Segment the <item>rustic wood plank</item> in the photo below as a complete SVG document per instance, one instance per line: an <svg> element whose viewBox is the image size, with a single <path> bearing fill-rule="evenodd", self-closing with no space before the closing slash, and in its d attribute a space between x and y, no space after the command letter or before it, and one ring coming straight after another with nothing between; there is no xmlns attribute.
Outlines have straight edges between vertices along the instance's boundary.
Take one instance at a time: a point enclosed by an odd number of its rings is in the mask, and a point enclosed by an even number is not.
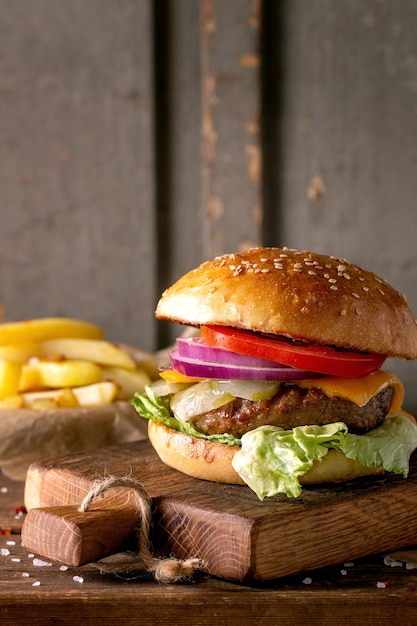
<svg viewBox="0 0 417 626"><path fill-rule="evenodd" d="M114 2L110 0L76 0L63 6L51 0L35 0L29 4L0 0L2 52L0 60L1 87L0 152L0 222L2 261L0 265L1 301L8 319L65 314L92 320L102 325L110 338L146 348L154 348L154 282L155 266L153 113L152 66L152 2L141 0Z"/></svg>
<svg viewBox="0 0 417 626"><path fill-rule="evenodd" d="M204 257L209 258L221 253L233 251L260 243L263 217L262 196L262 160L260 144L260 116L261 112L260 83L261 62L260 53L261 19L260 2L256 0L245 0L241 2L223 2L219 0L202 0L201 48L202 80L202 206L204 217L202 227L202 248Z"/></svg>
<svg viewBox="0 0 417 626"><path fill-rule="evenodd" d="M188 584L164 585L156 584L147 577L128 579L105 575L91 565L63 570L60 565L51 563L40 566L20 543L20 535L11 536L0 536L0 619L3 626L14 626L18 623L45 624L53 619L69 625L81 621L89 626L101 619L110 626L134 626L140 613L141 624L207 624L264 624L266 619L277 625L312 623L322 626L333 626L337 614L337 622L343 626L366 621L387 626L399 622L412 625L417 608L417 571L405 565L392 567L383 554L338 564L334 566L257 585L236 584L202 575L196 577ZM10 483L9 496L16 502L23 501L23 483Z"/></svg>
<svg viewBox="0 0 417 626"><path fill-rule="evenodd" d="M205 260L223 252L230 251L261 243L262 205L262 171L260 118L261 108L260 75L261 3L257 0L232 1L202 0L198 2L159 0L156 4L156 27L158 69L157 76L157 100L160 109L157 117L158 153L158 220L160 237L158 286L160 293L180 276ZM179 334L179 328L167 323L158 323L159 345L167 345Z"/></svg>
<svg viewBox="0 0 417 626"><path fill-rule="evenodd" d="M64 624L82 623L91 626L101 620L108 626L132 626L137 624L139 614L141 625L166 624L198 624L202 626L237 624L247 625L271 623L283 626L289 624L296 626L307 623L317 626L333 626L337 614L337 623L343 626L368 621L383 626L398 623L413 624L417 607L417 575L411 571L385 566L381 557L357 562L343 575L343 565L313 573L308 584L305 574L259 587L231 583L203 576L187 583L172 585L156 584L145 577L127 580L104 575L91 566L61 571L59 565L38 567L18 543L7 548L11 553L0 562L0 619L3 626L27 623L39 626L54 620ZM0 536L0 548L6 547L5 538ZM377 587L377 581L386 583L386 588ZM23 578L22 572L30 575ZM74 576L82 577L80 582ZM13 558L21 559L16 563Z"/></svg>
<svg viewBox="0 0 417 626"><path fill-rule="evenodd" d="M246 486L217 484L182 475L161 463L147 440L33 464L28 470L25 492L26 508L65 506L79 504L96 479L108 475L123 477L129 470L133 478L140 481L154 503L154 525L153 546L163 554L175 554L180 558L198 557L205 563L205 571L216 576L238 581L249 580L264 581L322 567L384 551L394 550L417 542L417 524L412 513L417 505L417 457L413 461L409 479L391 476L363 479L340 485L305 488L301 498L291 499L283 495L261 501ZM104 493L100 505L101 509L120 507L128 495L128 490L113 490L111 496ZM36 546L29 531L24 538L29 549L35 551Z"/></svg>
<svg viewBox="0 0 417 626"><path fill-rule="evenodd" d="M339 2L337 8L331 0L314 3L304 0L280 3L265 3L264 61L265 137L265 243L306 249L314 249L348 259L375 271L406 294L413 310L417 313L417 293L415 287L417 260L415 249L417 179L415 175L417 131L415 96L415 82L417 5L404 0L393 3L388 0L370 0L366 2ZM406 407L413 412L417 411L416 363L394 361L388 365L404 379L406 387Z"/></svg>

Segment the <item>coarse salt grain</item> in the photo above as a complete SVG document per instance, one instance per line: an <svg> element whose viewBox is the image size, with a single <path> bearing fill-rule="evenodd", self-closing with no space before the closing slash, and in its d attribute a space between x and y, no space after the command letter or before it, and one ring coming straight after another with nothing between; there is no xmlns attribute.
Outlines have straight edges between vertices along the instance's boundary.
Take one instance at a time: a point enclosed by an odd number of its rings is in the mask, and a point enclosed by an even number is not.
<svg viewBox="0 0 417 626"><path fill-rule="evenodd" d="M391 567L402 567L403 563L387 555L384 559L384 564Z"/></svg>
<svg viewBox="0 0 417 626"><path fill-rule="evenodd" d="M409 570L417 569L417 565L416 563L408 562L405 565L406 569Z"/></svg>
<svg viewBox="0 0 417 626"><path fill-rule="evenodd" d="M378 581L376 585L378 589L379 588L385 588L389 585L389 581Z"/></svg>
<svg viewBox="0 0 417 626"><path fill-rule="evenodd" d="M40 586L41 582L40 584L40 581L34 581L36 582L32 583L32 586Z"/></svg>
<svg viewBox="0 0 417 626"><path fill-rule="evenodd" d="M310 585L312 582L312 578L308 577L307 577L305 578L304 578L302 582L304 583L302 584Z"/></svg>
<svg viewBox="0 0 417 626"><path fill-rule="evenodd" d="M61 565L59 569L61 570L59 571L66 571L68 570L68 566L64 565Z"/></svg>
<svg viewBox="0 0 417 626"><path fill-rule="evenodd" d="M22 575L22 577L28 577L31 575L27 572L23 572Z"/></svg>
<svg viewBox="0 0 417 626"><path fill-rule="evenodd" d="M15 557L10 560L13 562L17 562L15 563L21 562L21 559L17 557Z"/></svg>
<svg viewBox="0 0 417 626"><path fill-rule="evenodd" d="M6 548L1 548L0 553L3 556L8 556L10 554L10 550L9 550Z"/></svg>
<svg viewBox="0 0 417 626"><path fill-rule="evenodd" d="M347 576L347 571L346 569L342 569L341 571L341 575L345 576L346 574Z"/></svg>
<svg viewBox="0 0 417 626"><path fill-rule="evenodd" d="M13 546L16 545L16 542L12 540L10 540L6 542L6 546L7 545Z"/></svg>
<svg viewBox="0 0 417 626"><path fill-rule="evenodd" d="M74 582L83 583L84 581L83 577L79 576L75 575L77 576L73 576L73 578Z"/></svg>
<svg viewBox="0 0 417 626"><path fill-rule="evenodd" d="M8 493L8 487L4 487L6 486L0 488L0 493Z"/></svg>
<svg viewBox="0 0 417 626"><path fill-rule="evenodd" d="M38 558L34 558L33 561L33 565L39 567L52 566L52 564L53 563L44 561Z"/></svg>

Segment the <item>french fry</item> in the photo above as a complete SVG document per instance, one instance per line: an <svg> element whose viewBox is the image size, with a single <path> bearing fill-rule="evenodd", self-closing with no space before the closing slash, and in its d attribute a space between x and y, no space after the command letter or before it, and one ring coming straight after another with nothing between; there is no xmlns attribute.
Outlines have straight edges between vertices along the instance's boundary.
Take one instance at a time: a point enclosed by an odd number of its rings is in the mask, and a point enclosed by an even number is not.
<svg viewBox="0 0 417 626"><path fill-rule="evenodd" d="M19 386L19 392L45 388L55 388L72 387L93 384L102 380L102 374L100 366L94 363L87 361L70 360L58 361L40 361L22 366L22 369Z"/></svg>
<svg viewBox="0 0 417 626"><path fill-rule="evenodd" d="M11 395L4 398L0 400L0 408L11 408L16 409L24 407L23 403L23 399L21 395L19 394L14 394L16 395Z"/></svg>
<svg viewBox="0 0 417 626"><path fill-rule="evenodd" d="M73 392L70 388L62 388L60 389L34 392L28 392L20 394L22 401L22 405L25 407L35 409L73 407L79 406L78 400Z"/></svg>
<svg viewBox="0 0 417 626"><path fill-rule="evenodd" d="M118 400L131 400L136 392L144 391L145 385L152 383L150 376L142 369L138 367L133 371L115 367L102 367L103 379L113 381L118 385L119 389L117 396Z"/></svg>
<svg viewBox="0 0 417 626"><path fill-rule="evenodd" d="M33 357L41 357L45 356L44 350L41 343L30 343L28 344L8 344L0 347L0 359L2 359L15 363L23 364Z"/></svg>
<svg viewBox="0 0 417 626"><path fill-rule="evenodd" d="M30 408L41 411L41 410L45 410L56 409L60 408L59 405L55 399L51 398L40 398L34 400Z"/></svg>
<svg viewBox="0 0 417 626"><path fill-rule="evenodd" d="M45 341L50 339L66 337L67 338L79 338L102 339L104 334L102 329L96 325L86 321L69 318L52 318L47 318L31 319L23 321L4 323L0 323L0 345L15 344L25 344Z"/></svg>
<svg viewBox="0 0 417 626"><path fill-rule="evenodd" d="M0 362L0 399L2 399L12 395L15 395L18 391L20 377L21 371L21 367L19 364L8 362L10 361L2 360Z"/></svg>
<svg viewBox="0 0 417 626"><path fill-rule="evenodd" d="M136 362L127 352L117 345L103 340L72 338L60 338L46 341L42 343L42 350L45 355L60 355L66 359L85 360L91 361L100 364L124 368L130 370L134 370L136 366Z"/></svg>
<svg viewBox="0 0 417 626"><path fill-rule="evenodd" d="M96 406L104 404L108 404L115 401L118 393L118 385L112 381L103 381L98 383L75 388L72 390L80 406L88 407L89 406Z"/></svg>
<svg viewBox="0 0 417 626"><path fill-rule="evenodd" d="M104 340L104 334L101 328L91 323L76 319L50 317L10 323L0 323L0 408L29 408L39 410L84 406L91 407L118 401L130 401L137 391L142 391L153 379L145 363L138 365L137 359L123 346Z"/></svg>

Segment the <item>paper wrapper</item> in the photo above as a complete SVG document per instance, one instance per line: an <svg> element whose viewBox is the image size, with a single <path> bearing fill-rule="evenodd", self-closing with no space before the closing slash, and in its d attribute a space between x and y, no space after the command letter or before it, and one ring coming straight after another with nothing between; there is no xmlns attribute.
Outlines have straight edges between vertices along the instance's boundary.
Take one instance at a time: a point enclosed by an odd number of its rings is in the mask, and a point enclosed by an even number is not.
<svg viewBox="0 0 417 626"><path fill-rule="evenodd" d="M35 461L61 456L70 453L92 449L104 446L138 440L146 437L147 422L140 417L130 402L118 402L93 408L64 408L39 411L30 409L0 409L0 467L4 474L15 480L24 480L28 466Z"/></svg>
<svg viewBox="0 0 417 626"><path fill-rule="evenodd" d="M89 408L65 408L44 410L20 409L0 409L0 470L14 480L24 480L28 466L33 462L57 457L76 452L90 450L105 446L139 440L147 437L147 421L139 416L129 400ZM155 353L149 353L134 347L120 344L135 360L149 376L149 381L157 379L159 368L170 365L169 352L174 346L168 347ZM182 336L191 336L197 333L195 329L186 329Z"/></svg>

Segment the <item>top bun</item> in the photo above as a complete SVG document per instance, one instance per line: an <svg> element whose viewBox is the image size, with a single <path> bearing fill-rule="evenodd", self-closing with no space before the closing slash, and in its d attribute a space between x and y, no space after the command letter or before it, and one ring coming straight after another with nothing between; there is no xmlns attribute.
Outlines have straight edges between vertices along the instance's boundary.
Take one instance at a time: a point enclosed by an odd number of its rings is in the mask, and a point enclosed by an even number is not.
<svg viewBox="0 0 417 626"><path fill-rule="evenodd" d="M207 325L227 326L302 340L313 343L330 345L356 351L375 353L409 359L417 359L417 325L405 297L377 275L341 259L317 253L287 249L258 247L234 254L227 254L208 261L186 274L163 293L156 310L156 317L194 326Z"/></svg>

